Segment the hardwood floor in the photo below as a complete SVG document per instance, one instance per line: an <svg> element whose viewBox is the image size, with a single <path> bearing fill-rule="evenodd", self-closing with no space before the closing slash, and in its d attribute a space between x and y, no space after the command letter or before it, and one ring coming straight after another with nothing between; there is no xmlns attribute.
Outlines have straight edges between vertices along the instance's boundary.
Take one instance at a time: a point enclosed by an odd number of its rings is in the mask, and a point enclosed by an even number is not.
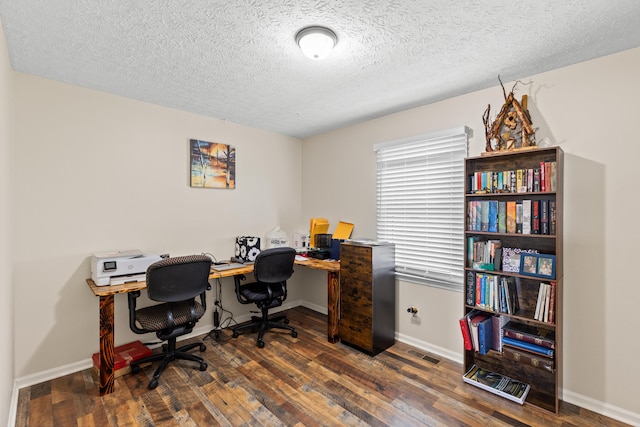
<svg viewBox="0 0 640 427"><path fill-rule="evenodd" d="M374 358L341 344L328 344L326 337L326 316L301 307L286 311L292 323L298 330L298 338L294 339L284 331L269 331L265 337L266 346L261 350L255 346L256 333L233 338L224 330L219 341L206 340L207 350L202 354L210 365L204 373L196 369L197 364L181 361L173 362L161 376L159 385L154 391L147 388L149 378L155 368L149 366L136 375L126 375L116 379L115 392L103 397L98 396L97 375L89 369L19 390L16 426L242 426L340 426L620 426L624 424L564 402L559 416L526 405L521 406L463 383L461 365L432 355L400 342Z"/></svg>

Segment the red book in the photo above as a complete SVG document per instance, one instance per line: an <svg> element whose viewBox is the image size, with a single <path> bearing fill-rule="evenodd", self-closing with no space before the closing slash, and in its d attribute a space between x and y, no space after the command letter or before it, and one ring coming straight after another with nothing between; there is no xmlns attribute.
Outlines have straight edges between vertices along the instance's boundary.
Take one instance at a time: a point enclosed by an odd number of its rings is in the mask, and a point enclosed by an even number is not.
<svg viewBox="0 0 640 427"><path fill-rule="evenodd" d="M555 321L555 304L556 282L552 281L551 280L550 285L551 285L550 290L549 312L548 319L548 323L554 323Z"/></svg>
<svg viewBox="0 0 640 427"><path fill-rule="evenodd" d="M460 325L463 338L464 345L464 349L467 350L472 350L473 346L471 340L471 336L470 334L468 320L467 315L458 320Z"/></svg>
<svg viewBox="0 0 640 427"><path fill-rule="evenodd" d="M503 328L504 337L506 337L543 347L549 349L555 349L555 330L509 321Z"/></svg>
<svg viewBox="0 0 640 427"><path fill-rule="evenodd" d="M538 200L533 200L532 203L532 234L540 234L540 201Z"/></svg>
<svg viewBox="0 0 640 427"><path fill-rule="evenodd" d="M545 162L541 161L540 164L540 189L541 193L546 191Z"/></svg>

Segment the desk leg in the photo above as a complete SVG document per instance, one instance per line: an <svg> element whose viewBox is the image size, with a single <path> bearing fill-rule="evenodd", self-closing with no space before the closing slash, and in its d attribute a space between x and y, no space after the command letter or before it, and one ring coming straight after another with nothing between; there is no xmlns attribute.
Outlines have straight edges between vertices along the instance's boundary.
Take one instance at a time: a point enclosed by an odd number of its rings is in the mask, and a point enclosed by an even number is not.
<svg viewBox="0 0 640 427"><path fill-rule="evenodd" d="M328 341L331 343L337 343L339 340L339 335L340 291L339 272L329 271L328 274Z"/></svg>
<svg viewBox="0 0 640 427"><path fill-rule="evenodd" d="M114 374L113 370L114 366L114 295L108 295L106 296L100 296L100 351L99 355L100 359L99 386L100 396L114 392Z"/></svg>

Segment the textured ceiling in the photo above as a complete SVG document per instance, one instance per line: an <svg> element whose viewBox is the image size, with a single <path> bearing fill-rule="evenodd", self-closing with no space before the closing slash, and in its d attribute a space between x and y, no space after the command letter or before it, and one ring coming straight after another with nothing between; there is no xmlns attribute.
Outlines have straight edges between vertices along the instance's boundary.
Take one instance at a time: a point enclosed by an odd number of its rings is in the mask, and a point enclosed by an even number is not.
<svg viewBox="0 0 640 427"><path fill-rule="evenodd" d="M505 82L634 47L640 46L640 0L561 0L557 1L451 0L154 0L0 0L0 12L13 70L298 137L306 137L397 111L497 85L499 74ZM315 62L302 55L293 39L299 28L316 24L328 26L338 34L338 46L329 58Z"/></svg>

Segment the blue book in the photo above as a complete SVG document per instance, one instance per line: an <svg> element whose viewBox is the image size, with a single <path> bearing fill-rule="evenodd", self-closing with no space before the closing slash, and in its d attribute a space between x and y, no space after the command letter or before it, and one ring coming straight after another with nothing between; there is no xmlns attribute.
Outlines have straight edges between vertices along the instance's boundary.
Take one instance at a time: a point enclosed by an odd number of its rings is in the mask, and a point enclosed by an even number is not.
<svg viewBox="0 0 640 427"><path fill-rule="evenodd" d="M515 347L533 352L544 356L553 357L554 353L554 350L538 345L504 336L502 339L503 344L506 344Z"/></svg>
<svg viewBox="0 0 640 427"><path fill-rule="evenodd" d="M486 354L492 347L493 342L492 325L492 317L494 316L490 316L478 323L479 352L479 354Z"/></svg>
<svg viewBox="0 0 640 427"><path fill-rule="evenodd" d="M497 200L491 200L487 203L489 204L489 215L488 232L498 232L498 204Z"/></svg>

